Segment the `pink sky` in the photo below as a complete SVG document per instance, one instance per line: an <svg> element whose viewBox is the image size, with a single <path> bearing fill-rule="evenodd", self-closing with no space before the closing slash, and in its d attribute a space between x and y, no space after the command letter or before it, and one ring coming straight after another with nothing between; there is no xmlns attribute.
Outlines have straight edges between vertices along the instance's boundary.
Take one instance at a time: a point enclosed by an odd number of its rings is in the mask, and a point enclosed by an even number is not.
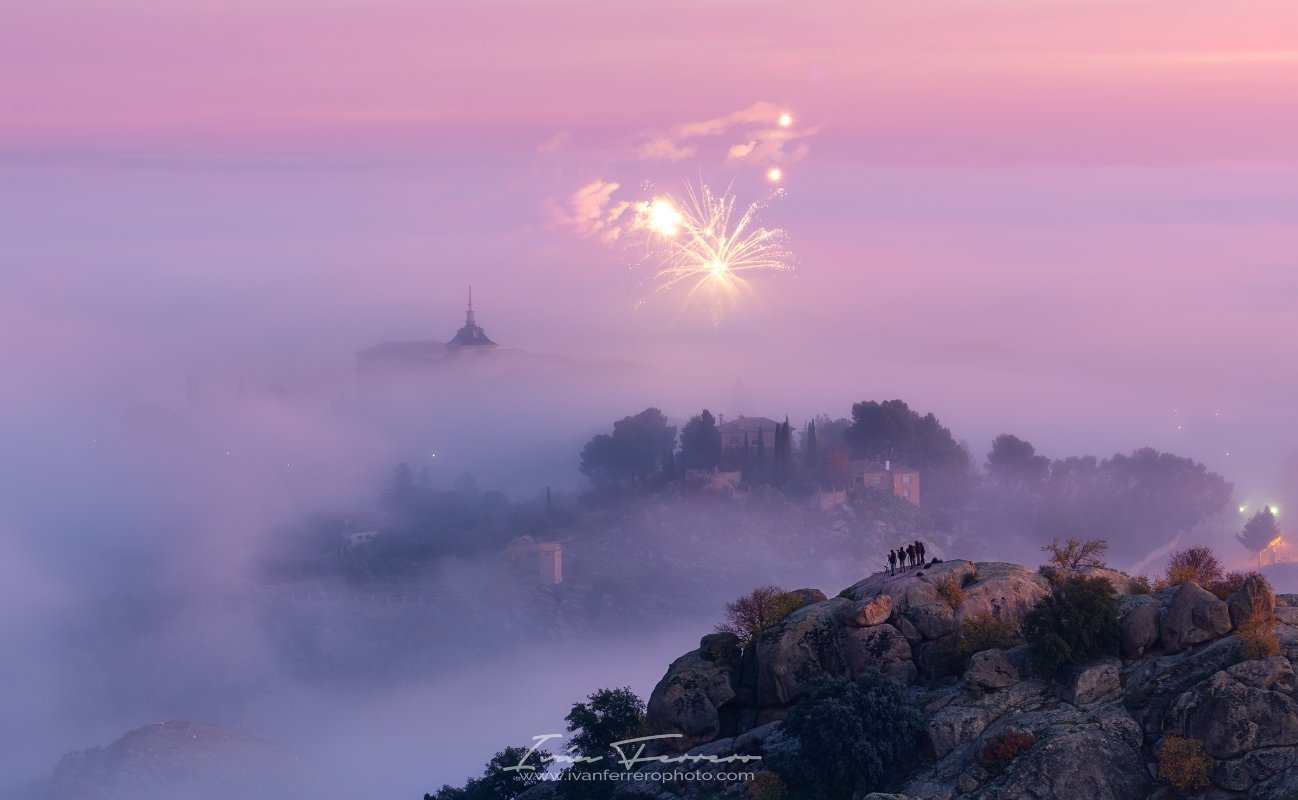
<svg viewBox="0 0 1298 800"><path fill-rule="evenodd" d="M355 150L390 152L395 145L421 152L447 140L492 150L566 129L585 148L599 148L624 133L741 107L760 97L831 122L840 137L825 149L851 162L1044 161L1079 163L1284 159L1295 155L1293 104L1281 102L1298 79L1298 8L1282 0L1231 3L995 0L981 3L723 2L704 0L644 2L339 2L212 2L13 0L0 13L0 51L6 77L0 91L6 149Z"/></svg>
<svg viewBox="0 0 1298 800"><path fill-rule="evenodd" d="M6 273L5 320L46 344L13 354L22 369L82 373L130 363L173 376L198 364L224 374L309 374L382 337L449 336L470 280L480 287L481 317L497 340L534 349L682 364L679 385L698 385L698 406L742 378L760 402L805 415L869 396L902 396L933 409L978 441L1012 425L1053 452L1092 438L1060 432L1088 414L1116 421L1100 446L1115 449L1169 440L1169 405L1230 406L1238 416L1281 424L1292 390L1298 194L1298 7L1286 0L1225 3L990 0L986 2L369 2L9 0L0 11L0 265ZM591 181L618 181L629 200L640 181L749 180L753 174L722 163L729 132L680 162L643 162L635 149L684 123L720 118L762 102L793 112L807 153L785 152L789 196L770 208L768 221L788 229L800 269L758 283L762 301L717 330L694 324L671 326L671 298L635 311L644 290L617 251L556 224L551 211ZM805 380L755 380L768 366ZM1184 446L1208 460L1217 443Z"/></svg>

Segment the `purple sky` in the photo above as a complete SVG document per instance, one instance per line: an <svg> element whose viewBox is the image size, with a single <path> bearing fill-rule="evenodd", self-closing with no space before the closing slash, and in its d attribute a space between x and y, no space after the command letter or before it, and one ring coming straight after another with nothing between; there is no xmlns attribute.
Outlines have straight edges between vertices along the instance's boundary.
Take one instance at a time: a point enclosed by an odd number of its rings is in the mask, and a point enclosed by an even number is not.
<svg viewBox="0 0 1298 800"><path fill-rule="evenodd" d="M1290 428L1298 237L1298 106L1298 8L1287 2L1027 2L870 4L854 2L230 2L14 0L0 14L0 310L15 403L46 407L51 394L82 396L130 375L132 392L173 401L187 371L216 380L322 385L346 375L351 351L383 338L448 337L461 317L465 284L476 284L480 319L497 341L529 350L651 363L670 387L651 401L677 416L705 405L731 413L845 414L852 400L898 396L938 413L981 454L992 434L1015 429L1051 455L1154 444L1186 452L1229 472L1228 448L1259 483L1293 442L1260 431ZM620 183L615 197L633 201L699 178L757 200L768 164L785 168L787 196L765 209L763 222L787 230L797 273L755 278L757 297L715 328L681 309L680 293L645 297L647 276L623 251L564 223L574 192L599 181ZM797 139L750 161L726 159L730 146L767 141L775 123L738 112L788 110ZM679 149L677 161L645 158L662 141Z"/></svg>

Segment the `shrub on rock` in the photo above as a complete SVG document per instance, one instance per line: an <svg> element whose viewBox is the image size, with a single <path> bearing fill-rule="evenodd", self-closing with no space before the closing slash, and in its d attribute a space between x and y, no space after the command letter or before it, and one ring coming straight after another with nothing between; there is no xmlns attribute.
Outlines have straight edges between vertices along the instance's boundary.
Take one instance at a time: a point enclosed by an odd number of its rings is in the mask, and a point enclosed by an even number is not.
<svg viewBox="0 0 1298 800"><path fill-rule="evenodd" d="M1198 546L1175 552L1170 557L1166 575L1166 586L1173 586L1193 582L1206 589L1223 578L1223 567L1210 547Z"/></svg>
<svg viewBox="0 0 1298 800"><path fill-rule="evenodd" d="M964 593L962 588L951 575L946 575L935 582L934 586L940 598L954 610L960 607L964 600Z"/></svg>
<svg viewBox="0 0 1298 800"><path fill-rule="evenodd" d="M783 730L798 746L771 759L773 768L782 776L793 798L843 800L881 788L889 776L907 767L915 755L922 726L921 714L908 703L906 692L895 682L873 669L856 679L825 677L815 680L808 694L795 704L784 720Z"/></svg>
<svg viewBox="0 0 1298 800"><path fill-rule="evenodd" d="M1200 741L1175 735L1169 735L1164 738L1156 753L1158 761L1157 777L1174 788L1182 791L1201 789L1209 785L1210 759Z"/></svg>
<svg viewBox="0 0 1298 800"><path fill-rule="evenodd" d="M796 592L787 592L776 586L762 586L726 605L726 621L715 628L718 633L729 633L737 636L741 644L745 645L807 603L806 599Z"/></svg>
<svg viewBox="0 0 1298 800"><path fill-rule="evenodd" d="M1074 664L1096 656L1118 654L1120 641L1116 595L1111 583L1103 577L1073 576L1057 585L1051 595L1041 600L1024 618L1023 632L1028 643L1033 667L1046 675L1052 675L1065 665Z"/></svg>
<svg viewBox="0 0 1298 800"><path fill-rule="evenodd" d="M1272 617L1259 616L1251 616L1237 628L1235 634L1240 641L1242 655L1247 660L1263 659L1280 654L1280 645L1276 632L1276 620Z"/></svg>
<svg viewBox="0 0 1298 800"><path fill-rule="evenodd" d="M1021 753L1031 747L1035 742L1035 737L1029 732L1013 730L1008 730L989 740L984 746L978 757L979 764L992 773L999 773Z"/></svg>

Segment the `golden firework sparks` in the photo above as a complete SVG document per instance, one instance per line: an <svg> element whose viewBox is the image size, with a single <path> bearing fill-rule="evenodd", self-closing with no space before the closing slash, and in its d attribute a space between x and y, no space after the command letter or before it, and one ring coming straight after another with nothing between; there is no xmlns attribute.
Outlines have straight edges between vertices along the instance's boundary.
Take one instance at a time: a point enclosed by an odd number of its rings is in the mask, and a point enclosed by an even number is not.
<svg viewBox="0 0 1298 800"><path fill-rule="evenodd" d="M654 276L657 292L669 291L684 284L689 286L685 304L705 303L713 326L719 324L725 312L754 291L747 277L762 273L790 271L793 267L792 255L784 246L786 235L782 230L762 227L757 223L758 203L752 203L735 219L735 195L728 191L718 197L705 184L697 190L689 185L683 202L667 195L640 204L637 209L637 227L649 232L651 249L661 265Z"/></svg>

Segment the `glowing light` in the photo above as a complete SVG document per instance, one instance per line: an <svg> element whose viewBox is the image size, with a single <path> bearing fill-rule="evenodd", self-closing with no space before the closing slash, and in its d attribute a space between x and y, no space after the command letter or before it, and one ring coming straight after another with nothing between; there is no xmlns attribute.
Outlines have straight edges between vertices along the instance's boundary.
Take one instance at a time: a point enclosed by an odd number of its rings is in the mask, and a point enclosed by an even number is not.
<svg viewBox="0 0 1298 800"><path fill-rule="evenodd" d="M640 206L639 227L650 232L651 257L661 264L654 276L657 292L670 291L683 284L689 285L685 305L701 302L707 305L711 323L718 326L724 313L754 291L746 277L757 274L792 270L792 255L784 247L785 234L782 230L760 227L756 219L760 206L753 202L741 214L735 215L735 196L728 191L718 197L705 185L696 189L689 185L683 201L663 196Z"/></svg>
<svg viewBox="0 0 1298 800"><path fill-rule="evenodd" d="M782 170L778 167L772 167L767 173L767 179L773 183L778 183L782 180L783 176Z"/></svg>
<svg viewBox="0 0 1298 800"><path fill-rule="evenodd" d="M1239 513L1244 514L1247 507L1246 505L1242 505L1238 507L1238 509Z"/></svg>
<svg viewBox="0 0 1298 800"><path fill-rule="evenodd" d="M782 127L789 127L793 122L792 116L787 112L783 112L778 119L778 124Z"/></svg>
<svg viewBox="0 0 1298 800"><path fill-rule="evenodd" d="M1282 536L1277 536L1269 543L1268 547L1274 547L1279 546L1282 542Z"/></svg>
<svg viewBox="0 0 1298 800"><path fill-rule="evenodd" d="M658 233L668 237L675 237L679 231L684 217L669 198L656 198L652 201L642 205L641 211L645 226Z"/></svg>

